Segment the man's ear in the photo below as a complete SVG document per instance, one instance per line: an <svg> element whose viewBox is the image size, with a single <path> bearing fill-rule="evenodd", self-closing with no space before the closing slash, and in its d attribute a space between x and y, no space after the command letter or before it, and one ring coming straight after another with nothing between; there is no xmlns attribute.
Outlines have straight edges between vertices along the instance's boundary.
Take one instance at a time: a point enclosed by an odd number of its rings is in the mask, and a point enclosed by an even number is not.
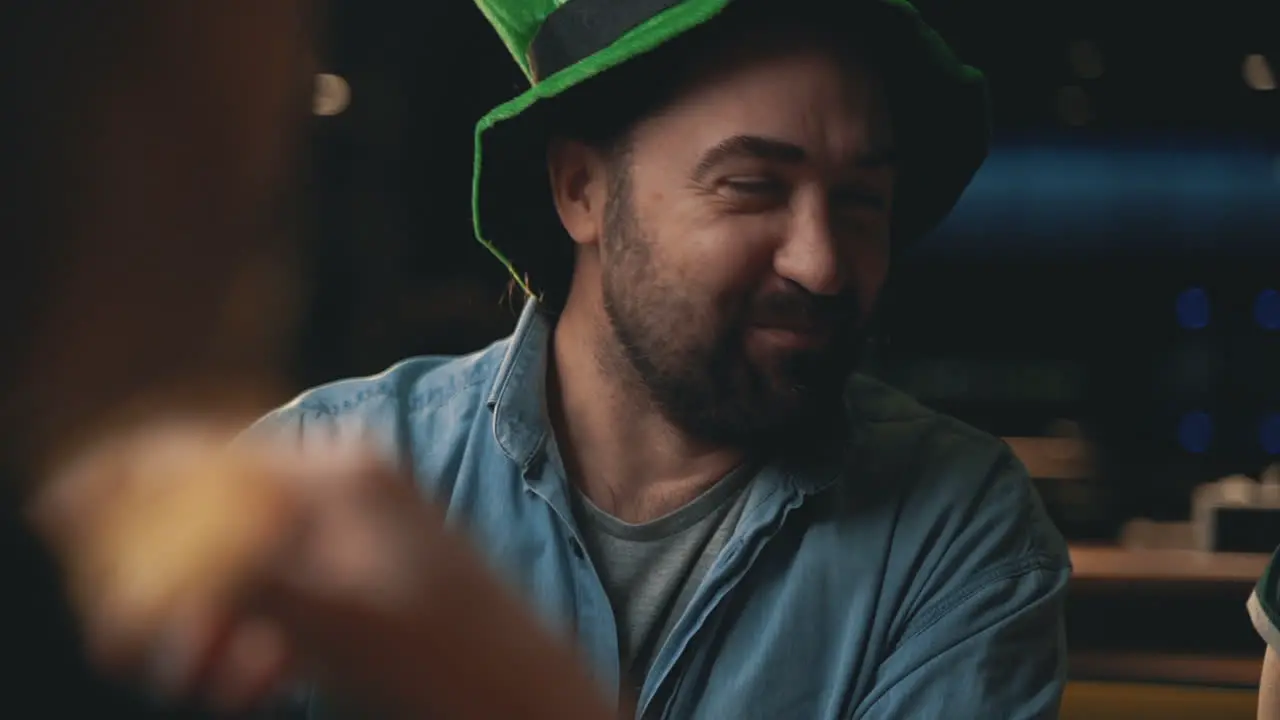
<svg viewBox="0 0 1280 720"><path fill-rule="evenodd" d="M607 164L601 152L587 144L577 140L555 139L548 146L548 170L553 200L562 225L573 240L580 245L591 245L599 242L604 222L604 214L608 187Z"/></svg>

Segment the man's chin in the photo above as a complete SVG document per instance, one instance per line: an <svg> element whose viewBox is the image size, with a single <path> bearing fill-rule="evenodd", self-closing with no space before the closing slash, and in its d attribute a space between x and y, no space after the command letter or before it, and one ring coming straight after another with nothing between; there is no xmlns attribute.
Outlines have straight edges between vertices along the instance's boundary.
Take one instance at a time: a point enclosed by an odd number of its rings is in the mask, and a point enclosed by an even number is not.
<svg viewBox="0 0 1280 720"><path fill-rule="evenodd" d="M832 402L805 392L775 394L759 394L747 402L740 400L693 408L685 406L686 412L672 417L678 426L701 440L719 445L738 447L756 453L789 452L799 446L806 446L831 436L829 432L843 425L839 401Z"/></svg>
<svg viewBox="0 0 1280 720"><path fill-rule="evenodd" d="M819 358L808 354L802 362L795 353L784 356L740 358L738 362L720 365L718 371L702 374L699 381L664 385L655 397L673 422L692 435L708 442L767 451L780 446L794 446L798 439L826 437L826 430L841 425L843 379L830 372Z"/></svg>
<svg viewBox="0 0 1280 720"><path fill-rule="evenodd" d="M757 431L755 441L768 443L776 441L792 444L799 437L812 436L840 421L842 405L841 395L838 387L827 385L790 383L781 384L765 397L761 397L748 412Z"/></svg>

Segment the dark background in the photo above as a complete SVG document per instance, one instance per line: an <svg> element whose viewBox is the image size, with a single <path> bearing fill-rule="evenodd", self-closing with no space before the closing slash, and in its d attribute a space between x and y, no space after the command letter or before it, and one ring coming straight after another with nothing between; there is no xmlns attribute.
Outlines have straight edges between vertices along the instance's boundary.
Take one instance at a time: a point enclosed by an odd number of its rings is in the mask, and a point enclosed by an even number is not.
<svg viewBox="0 0 1280 720"><path fill-rule="evenodd" d="M933 405L1000 435L1043 435L1067 419L1100 447L1102 466L1085 514L1065 531L1073 537L1109 537L1129 517L1185 519L1191 486L1234 472L1254 473L1280 458L1280 187L1280 92L1251 89L1243 71L1246 55L1263 53L1280 74L1280 4L1272 0L1229 0L1213 3L955 0L916 3L963 57L989 74L997 123L994 153L951 219L898 269L873 370ZM310 238L313 303L296 371L299 388L343 376L375 372L409 354L470 352L505 334L515 320L502 268L472 239L469 202L472 125L486 110L524 87L519 71L472 3L398 0L336 0L329 5L324 69L348 80L352 102L342 115L316 118Z"/></svg>

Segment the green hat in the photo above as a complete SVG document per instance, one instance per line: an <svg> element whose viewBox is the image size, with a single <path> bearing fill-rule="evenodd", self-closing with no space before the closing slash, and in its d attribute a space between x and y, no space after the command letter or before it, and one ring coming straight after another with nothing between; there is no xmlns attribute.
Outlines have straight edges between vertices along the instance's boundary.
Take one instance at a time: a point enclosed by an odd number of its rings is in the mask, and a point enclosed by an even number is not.
<svg viewBox="0 0 1280 720"><path fill-rule="evenodd" d="M753 1L775 3L781 12L796 5L797 0L475 0L533 86L485 115L476 125L472 212L477 239L504 263L527 293L532 291L518 270L533 263L528 259L546 251L559 228L548 196L546 217L513 217L512 211L547 185L546 150L548 109L572 89L599 75L598 83L608 82L609 71L710 21L726 7ZM906 0L827 0L828 6L846 6L859 12L858 35L850 28L851 42L874 36L877 63L884 77L898 145L899 184L896 192L893 233L895 251L931 230L951 209L988 153L989 121L985 82L980 72L961 63Z"/></svg>

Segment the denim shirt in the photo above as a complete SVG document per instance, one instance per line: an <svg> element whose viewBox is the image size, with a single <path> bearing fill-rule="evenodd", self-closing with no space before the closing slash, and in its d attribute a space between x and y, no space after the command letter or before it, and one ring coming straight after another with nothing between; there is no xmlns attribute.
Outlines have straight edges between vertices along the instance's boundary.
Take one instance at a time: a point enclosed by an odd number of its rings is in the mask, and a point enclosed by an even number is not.
<svg viewBox="0 0 1280 720"><path fill-rule="evenodd" d="M849 390L850 415L857 423L856 440L832 455L842 460L766 466L752 482L740 524L661 647L643 684L636 717L647 719L1026 718L1055 717L1065 681L1063 606L1070 565L1065 543L1050 521L1022 466L1001 441L933 411L870 379L855 376ZM608 599L575 524L565 472L548 450L549 432L543 390L551 326L531 301L512 336L470 356L413 358L371 378L341 381L309 391L259 424L310 445L356 440L375 444L403 464L423 490L466 529L495 569L547 620L584 650L601 684L616 693L621 685L618 632ZM315 700L311 718L337 717Z"/></svg>

